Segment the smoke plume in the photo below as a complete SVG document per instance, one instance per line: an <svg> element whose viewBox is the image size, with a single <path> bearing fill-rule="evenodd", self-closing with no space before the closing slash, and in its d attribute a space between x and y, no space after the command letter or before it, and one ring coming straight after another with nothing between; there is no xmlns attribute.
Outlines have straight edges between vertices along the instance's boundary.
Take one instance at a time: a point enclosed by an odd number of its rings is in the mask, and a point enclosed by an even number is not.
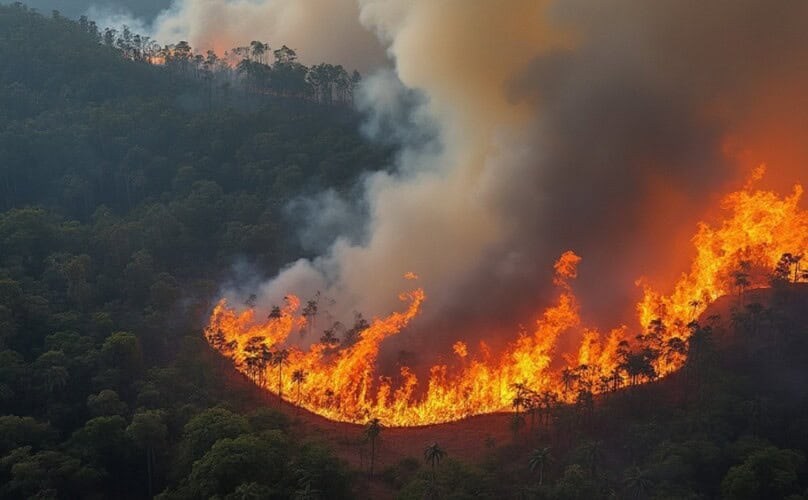
<svg viewBox="0 0 808 500"><path fill-rule="evenodd" d="M319 59L341 56L348 45L367 68L377 63L375 49L362 52L355 47L384 45L395 70L369 78L358 101L369 117L365 131L401 143L396 169L364 178L360 213L366 214L364 227L335 234L328 218L344 223L343 213L357 213L331 195L311 202L304 238L332 242L317 259L296 261L262 287L259 300L266 308L291 292L306 298L318 290L337 301L330 312L343 319L356 309L371 317L398 308L397 293L411 285L402 276L409 271L417 273L428 298L418 324L390 350L431 347L444 353L455 339L514 330L516 323L529 321L548 293L553 260L568 248L583 256L577 288L590 321L625 320L638 294L634 281L642 275L661 283L669 282L683 269L696 221L757 162L769 161L773 182L804 180L808 123L808 4L796 2L642 0L562 1L379 0L228 2L186 0L161 20L164 31L185 29L196 45L270 33Z"/></svg>

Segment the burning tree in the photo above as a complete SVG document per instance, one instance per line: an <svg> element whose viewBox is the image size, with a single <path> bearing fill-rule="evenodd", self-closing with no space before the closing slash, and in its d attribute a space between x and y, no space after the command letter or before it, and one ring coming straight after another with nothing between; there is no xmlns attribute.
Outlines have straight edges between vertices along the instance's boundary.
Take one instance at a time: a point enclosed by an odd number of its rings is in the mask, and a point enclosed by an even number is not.
<svg viewBox="0 0 808 500"><path fill-rule="evenodd" d="M277 368L277 393L281 398L286 389L297 389L297 403L330 419L358 422L370 415L385 425L417 425L449 421L480 413L514 410L515 424L521 426L522 413L538 416L539 425L547 425L557 402L576 403L580 417L591 413L593 394L618 390L626 382L631 386L654 380L684 366L697 382L709 365L701 360L708 355L709 329L696 321L709 305L722 295L736 294L741 304L748 289L767 285L760 270L774 268L776 277L800 280L799 256L808 251L808 213L800 208L801 186L787 197L749 187L726 197L727 219L716 226L701 224L693 240L697 252L689 271L682 276L669 295L661 295L646 285L642 301L637 306L642 333L634 336L626 326L605 332L581 325L578 302L572 289L580 257L566 251L555 264L556 301L538 314L534 323L519 331L519 335L496 355L482 342L477 350L462 338L452 344L454 362L433 365L424 384L410 367L404 365L395 385L393 377L378 374L376 363L383 341L402 332L419 313L426 294L420 287L402 294L403 310L369 321L356 312L353 326L346 330L337 321L308 349L290 344L290 334L307 324L311 329L319 312L316 299L301 307L299 298L289 295L283 307L274 307L265 321L256 320L255 309L237 312L222 301L215 309L205 334L213 346L224 353L232 352L241 370L265 388L267 366ZM578 349L559 353L560 338L571 333L581 339ZM754 323L764 320L764 312L752 305L738 309ZM294 373L290 381L283 380L286 366ZM556 368L559 355L568 362L561 369ZM263 350L271 345L269 357ZM298 377L305 372L305 383Z"/></svg>

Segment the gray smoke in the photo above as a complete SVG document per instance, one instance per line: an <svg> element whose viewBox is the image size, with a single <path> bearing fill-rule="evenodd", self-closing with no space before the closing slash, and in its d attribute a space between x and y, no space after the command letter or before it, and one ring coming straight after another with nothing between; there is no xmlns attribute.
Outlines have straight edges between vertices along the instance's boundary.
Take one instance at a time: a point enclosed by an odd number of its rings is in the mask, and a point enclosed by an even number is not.
<svg viewBox="0 0 808 500"><path fill-rule="evenodd" d="M154 23L153 37L163 43L173 43L184 39L200 50L212 49L220 53L235 47L246 45L252 40L267 42L273 50L284 44L298 51L301 61L307 64L314 64L325 61L364 71L384 63L385 57L381 44L358 22L359 11L355 0L173 0L171 7L159 15Z"/></svg>
<svg viewBox="0 0 808 500"><path fill-rule="evenodd" d="M704 2L669 0L552 1L359 0L356 8L345 7L328 24L350 23L339 16L354 16L385 45L396 70L370 78L359 101L369 116L366 133L402 144L395 169L364 178L361 212L366 214L361 230L335 231L353 211L341 201L309 211L304 238L334 242L317 259L297 261L260 289L265 307L291 292L307 297L320 290L337 301L332 313L345 319L355 309L372 317L399 308L397 294L412 285L401 277L407 271L417 272L429 299L417 326L387 347L389 360L399 348L443 352L457 338L497 337L530 320L549 297L553 259L570 248L584 257L577 288L590 320L607 326L628 318L638 293L634 280L643 275L665 285L685 269L694 224L759 161L769 160L773 180L804 181L808 106L804 91L808 78L808 4L800 2L763 3L749 0ZM199 7L213 2L184 2Z"/></svg>

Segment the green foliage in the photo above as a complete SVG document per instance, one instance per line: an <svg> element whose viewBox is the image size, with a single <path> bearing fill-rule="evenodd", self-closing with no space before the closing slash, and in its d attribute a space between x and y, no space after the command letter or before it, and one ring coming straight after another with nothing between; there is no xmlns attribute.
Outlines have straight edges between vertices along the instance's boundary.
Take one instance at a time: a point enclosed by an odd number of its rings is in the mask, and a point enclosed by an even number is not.
<svg viewBox="0 0 808 500"><path fill-rule="evenodd" d="M489 474L475 467L450 458L447 458L441 465L441 470L433 482L430 470L424 469L413 479L400 490L398 497L403 500L408 499L436 498L447 499L489 499L501 498L499 493L500 488Z"/></svg>
<svg viewBox="0 0 808 500"><path fill-rule="evenodd" d="M600 496L598 486L587 473L585 468L577 464L573 464L565 468L564 472L555 485L553 489L552 498L556 498L560 500L583 500L592 498L596 498Z"/></svg>
<svg viewBox="0 0 808 500"><path fill-rule="evenodd" d="M282 481L285 475L285 461L286 451L279 440L253 435L246 435L235 438L219 439L201 459L194 463L190 477L191 491L196 498L206 498L216 495L226 495L233 492L240 484L251 481L270 486L276 485Z"/></svg>
<svg viewBox="0 0 808 500"><path fill-rule="evenodd" d="M213 408L204 411L195 416L184 426L181 445L181 455L184 462L190 465L201 457L218 441L225 438L234 438L249 432L249 425L246 418L222 408Z"/></svg>
<svg viewBox="0 0 808 500"><path fill-rule="evenodd" d="M721 488L724 499L740 500L764 498L783 498L791 494L801 493L799 475L804 472L805 464L805 455L801 452L769 446L755 451L741 464L731 467L721 483Z"/></svg>
<svg viewBox="0 0 808 500"><path fill-rule="evenodd" d="M92 492L97 492L104 474L100 471L86 465L78 459L57 451L46 450L34 453L30 447L18 448L0 459L0 464L7 479L0 490L5 498L33 498L75 497L102 498Z"/></svg>
<svg viewBox="0 0 808 500"><path fill-rule="evenodd" d="M57 436L55 430L51 428L48 423L40 422L30 417L21 417L10 415L0 417L0 455L19 447L30 446L36 449L40 449L48 445L52 444Z"/></svg>
<svg viewBox="0 0 808 500"><path fill-rule="evenodd" d="M292 49L273 50L257 41L244 53L248 84L213 55L197 59L186 42L163 48L128 31L101 30L86 18L75 22L60 16L47 17L17 4L0 6L0 416L0 493L2 497L116 498L220 494L220 498L350 496L347 467L320 446L295 442L288 417L263 407L250 386L226 380L232 368L209 348L200 330L225 274L247 254L256 272L269 275L290 259L306 252L289 229L307 215L286 209L291 200L329 188L345 196L364 172L388 163L392 151L368 144L358 133L359 117L346 107L357 79L338 66L319 65L312 80ZM148 56L167 56L165 67L147 64ZM234 467L239 477L227 478Z"/></svg>
<svg viewBox="0 0 808 500"><path fill-rule="evenodd" d="M90 413L94 416L106 416L125 415L128 409L127 404L120 400L119 394L112 390L106 389L96 394L88 396L87 401L87 406Z"/></svg>

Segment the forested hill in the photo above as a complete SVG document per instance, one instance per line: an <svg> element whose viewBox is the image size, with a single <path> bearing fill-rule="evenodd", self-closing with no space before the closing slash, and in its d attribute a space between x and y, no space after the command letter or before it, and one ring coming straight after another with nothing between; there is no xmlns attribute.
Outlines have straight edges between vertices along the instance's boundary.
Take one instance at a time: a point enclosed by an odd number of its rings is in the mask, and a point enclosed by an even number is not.
<svg viewBox="0 0 808 500"><path fill-rule="evenodd" d="M347 191L362 172L385 165L391 151L367 143L358 135L358 117L347 107L326 106L304 99L250 94L231 87L212 94L208 80L124 56L118 48L102 44L84 22L37 14L20 5L0 6L0 416L0 497L139 498L165 491L169 498L239 495L286 498L300 491L329 491L334 498L348 495L348 475L336 459L318 445L302 443L288 432L282 418L268 410L244 413L257 402L225 385L217 363L199 329L220 281L239 258L248 257L259 273L272 274L279 265L302 252L283 215L289 199L327 187Z"/></svg>
<svg viewBox="0 0 808 500"><path fill-rule="evenodd" d="M82 25L63 17L45 17L22 6L0 6L0 82L2 90L0 117L4 120L30 117L51 108L84 103L100 103L111 99L141 96L170 95L172 91L165 76L144 65L128 65L116 50L97 43Z"/></svg>

